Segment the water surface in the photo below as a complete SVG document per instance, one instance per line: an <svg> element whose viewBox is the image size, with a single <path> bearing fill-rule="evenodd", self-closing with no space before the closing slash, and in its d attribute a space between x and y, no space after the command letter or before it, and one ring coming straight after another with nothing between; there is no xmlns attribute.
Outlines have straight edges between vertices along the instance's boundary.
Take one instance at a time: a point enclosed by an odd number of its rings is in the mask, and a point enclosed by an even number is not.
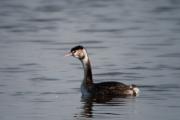
<svg viewBox="0 0 180 120"><path fill-rule="evenodd" d="M0 3L0 120L73 120L85 119L96 120L122 120L126 119L131 120L179 120L180 102L179 104L180 94L180 84L179 80L180 76L180 13L180 2L177 0L158 0L154 1L150 0L80 0L12 0L1 0ZM86 47L91 58L94 78L95 82L112 81L116 81L123 82L127 84L135 84L139 86L141 92L138 97L117 98L101 100L87 99L82 99L79 88L83 77L83 73L81 63L77 60L73 58L65 58L64 53L70 50L71 47L81 44Z"/></svg>

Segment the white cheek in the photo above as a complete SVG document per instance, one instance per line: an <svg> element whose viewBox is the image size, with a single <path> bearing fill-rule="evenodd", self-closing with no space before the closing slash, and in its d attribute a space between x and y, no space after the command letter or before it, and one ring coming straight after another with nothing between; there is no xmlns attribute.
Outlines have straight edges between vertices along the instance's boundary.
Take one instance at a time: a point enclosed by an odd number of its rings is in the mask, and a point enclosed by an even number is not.
<svg viewBox="0 0 180 120"><path fill-rule="evenodd" d="M79 56L77 52L73 54L74 57L79 58Z"/></svg>

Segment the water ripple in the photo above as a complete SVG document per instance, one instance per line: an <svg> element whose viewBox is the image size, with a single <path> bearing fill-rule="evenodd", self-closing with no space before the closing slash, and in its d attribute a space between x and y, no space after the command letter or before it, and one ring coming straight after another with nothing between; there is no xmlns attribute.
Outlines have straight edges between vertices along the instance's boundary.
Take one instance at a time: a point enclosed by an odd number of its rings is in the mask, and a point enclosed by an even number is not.
<svg viewBox="0 0 180 120"><path fill-rule="evenodd" d="M0 68L0 72L11 73L15 73L28 72L26 71L20 67L6 67L4 68Z"/></svg>
<svg viewBox="0 0 180 120"><path fill-rule="evenodd" d="M168 46L173 45L172 41L171 43L147 43L137 44L140 46L158 46L156 47L163 46Z"/></svg>
<svg viewBox="0 0 180 120"><path fill-rule="evenodd" d="M138 70L148 70L149 68L148 67L140 66L135 66L137 67L132 67L127 69Z"/></svg>
<svg viewBox="0 0 180 120"><path fill-rule="evenodd" d="M87 44L88 45L93 44L91 45L96 44L96 45L99 44L104 43L102 41L96 40L89 40L83 41L71 42L67 42L63 41L65 42L61 42L54 40L48 40L42 39L44 40L38 39L36 40L28 40L25 42L39 43L39 44L52 45L73 45L71 46L81 44L86 45Z"/></svg>
<svg viewBox="0 0 180 120"><path fill-rule="evenodd" d="M25 64L20 64L20 66L25 66L26 67L33 66L37 66L38 65L39 67L39 64L35 63L23 63Z"/></svg>
<svg viewBox="0 0 180 120"><path fill-rule="evenodd" d="M35 11L46 12L60 12L65 9L63 8L65 7L58 5L42 5L44 6L40 6L36 8L35 7Z"/></svg>
<svg viewBox="0 0 180 120"><path fill-rule="evenodd" d="M37 98L35 99L34 99L30 102L33 102L44 103L49 102L54 102L54 100L48 100L41 98Z"/></svg>
<svg viewBox="0 0 180 120"><path fill-rule="evenodd" d="M32 81L58 81L60 79L54 78L42 77L36 77L34 78L29 79Z"/></svg>
<svg viewBox="0 0 180 120"><path fill-rule="evenodd" d="M95 33L100 32L120 32L124 30L120 29L82 29L84 30L79 30L79 32L92 33L94 33L97 32Z"/></svg>
<svg viewBox="0 0 180 120"><path fill-rule="evenodd" d="M172 90L176 90L179 89L180 91L180 85L176 84L162 84L158 85L141 85L138 87L145 89L149 90L147 91L151 91L162 92L160 91L164 92Z"/></svg>
<svg viewBox="0 0 180 120"><path fill-rule="evenodd" d="M4 29L8 30L11 29L9 30L14 29L20 26L16 25L0 25L0 29L4 30Z"/></svg>
<svg viewBox="0 0 180 120"><path fill-rule="evenodd" d="M30 91L27 91L23 92L16 92L10 95L15 96L20 96L31 95L35 93Z"/></svg>
<svg viewBox="0 0 180 120"><path fill-rule="evenodd" d="M118 72L107 72L105 73L97 73L93 75L98 76L111 76L124 75L133 75L138 73L132 73Z"/></svg>
<svg viewBox="0 0 180 120"><path fill-rule="evenodd" d="M137 66L128 68L126 69L137 70L167 70L165 69L170 70L180 70L180 66L172 66L163 64L159 64L153 67Z"/></svg>
<svg viewBox="0 0 180 120"><path fill-rule="evenodd" d="M33 19L28 19L25 21L32 22L41 22L39 23L48 22L46 23L52 22L61 21L65 21L65 19L61 18L31 18Z"/></svg>
<svg viewBox="0 0 180 120"><path fill-rule="evenodd" d="M164 12L170 12L177 9L176 7L172 6L159 6L152 11L153 12L157 14L160 14Z"/></svg>
<svg viewBox="0 0 180 120"><path fill-rule="evenodd" d="M47 91L49 92L43 92L39 94L44 95L57 95L66 94L70 94L67 92L51 92Z"/></svg>
<svg viewBox="0 0 180 120"><path fill-rule="evenodd" d="M155 56L157 57L162 57L173 58L177 58L178 57L179 58L180 57L180 53L168 53L159 55Z"/></svg>
<svg viewBox="0 0 180 120"><path fill-rule="evenodd" d="M11 66L13 67L9 66L11 67L2 67L0 68L0 72L5 73L23 73L34 72L38 70L36 69L41 67L37 64L35 63L23 63L25 64L20 64L16 66Z"/></svg>

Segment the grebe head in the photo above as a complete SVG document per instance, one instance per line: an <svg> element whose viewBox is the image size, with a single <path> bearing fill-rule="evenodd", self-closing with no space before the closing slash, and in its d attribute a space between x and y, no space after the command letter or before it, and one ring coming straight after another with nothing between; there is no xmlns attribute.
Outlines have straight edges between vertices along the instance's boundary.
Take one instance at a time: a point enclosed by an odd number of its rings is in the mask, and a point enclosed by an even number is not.
<svg viewBox="0 0 180 120"><path fill-rule="evenodd" d="M65 56L72 56L81 60L85 58L87 55L87 53L84 47L79 45L80 46L77 46L73 47L69 53L65 54Z"/></svg>

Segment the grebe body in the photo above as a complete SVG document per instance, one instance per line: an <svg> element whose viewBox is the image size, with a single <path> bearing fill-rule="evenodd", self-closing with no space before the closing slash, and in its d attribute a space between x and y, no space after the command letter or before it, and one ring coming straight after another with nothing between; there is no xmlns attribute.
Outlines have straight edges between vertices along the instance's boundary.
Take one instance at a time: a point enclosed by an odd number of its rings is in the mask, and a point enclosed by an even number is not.
<svg viewBox="0 0 180 120"><path fill-rule="evenodd" d="M70 52L65 55L66 56L72 56L79 59L81 62L83 66L84 70L84 78L81 85L81 90L82 96L137 96L139 92L139 89L134 85L128 85L124 84L124 83L111 81L99 83L94 83L93 81L91 65L90 60L87 53L86 49L82 46L75 46L77 47L73 47Z"/></svg>

